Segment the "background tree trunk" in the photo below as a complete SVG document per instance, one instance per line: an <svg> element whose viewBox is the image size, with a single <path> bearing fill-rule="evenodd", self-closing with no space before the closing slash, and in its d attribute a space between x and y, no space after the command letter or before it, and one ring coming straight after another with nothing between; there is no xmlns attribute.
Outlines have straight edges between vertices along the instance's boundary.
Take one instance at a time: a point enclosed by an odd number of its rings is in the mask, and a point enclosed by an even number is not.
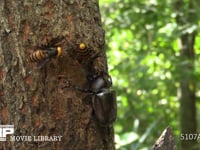
<svg viewBox="0 0 200 150"><path fill-rule="evenodd" d="M194 68L195 52L194 48L196 33L196 29L192 29L194 30L189 32L190 31L183 32L179 39L180 43L179 48L180 46L180 62L181 62L178 68L178 69L180 73L180 85L179 89L180 93L180 120L181 134L185 135L186 134L193 134L197 133L196 107L196 98L195 96L196 88L194 76ZM185 7L184 1L180 0L176 0L175 7L177 11L177 15L176 19L177 23L180 27L182 27L187 24L187 26L195 25L195 23L198 27L198 20L197 13L195 8L198 4L200 2L194 1L190 1L188 5L188 10L190 11L185 12L184 5ZM181 140L181 149L183 150L194 149L196 142L195 140L188 140L185 139Z"/></svg>
<svg viewBox="0 0 200 150"><path fill-rule="evenodd" d="M86 150L84 149L93 150L114 150L113 127L101 127L95 120L93 114L92 101L84 99L88 93L81 92L72 88L62 88L70 84L77 87L88 88L88 82L87 78L88 74L100 74L107 71L107 65L105 53L104 32L102 28L98 2L97 0L48 0L34 1L30 0L24 1L0 0L0 16L1 20L0 29L0 118L0 124L15 124L15 136L31 136L48 135L46 136L57 135L62 136L61 142L47 142L19 141L11 142L9 141L0 143L0 149L7 150L12 149L23 150L33 150L37 149L42 150ZM28 61L27 57L37 48L43 46L48 46L50 45L62 47L63 53L63 57L51 60L40 69L36 70L34 65ZM76 50L79 43L85 43L90 52L87 57L79 57ZM98 58L93 58L96 54L100 54Z"/></svg>

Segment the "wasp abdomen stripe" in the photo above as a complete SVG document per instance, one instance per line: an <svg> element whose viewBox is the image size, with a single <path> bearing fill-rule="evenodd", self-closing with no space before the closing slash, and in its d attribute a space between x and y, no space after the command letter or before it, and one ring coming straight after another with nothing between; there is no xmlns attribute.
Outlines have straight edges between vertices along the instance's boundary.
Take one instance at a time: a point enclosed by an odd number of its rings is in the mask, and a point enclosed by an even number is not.
<svg viewBox="0 0 200 150"><path fill-rule="evenodd" d="M47 54L41 50L37 50L37 51L30 55L30 61L35 62L41 61L42 60L46 58L47 58Z"/></svg>
<svg viewBox="0 0 200 150"><path fill-rule="evenodd" d="M58 48L51 48L44 50L40 50L42 49L37 50L31 54L29 56L29 60L32 62L39 62L49 58L53 58L57 56L58 57L60 57L62 54L62 48L60 47L56 47Z"/></svg>

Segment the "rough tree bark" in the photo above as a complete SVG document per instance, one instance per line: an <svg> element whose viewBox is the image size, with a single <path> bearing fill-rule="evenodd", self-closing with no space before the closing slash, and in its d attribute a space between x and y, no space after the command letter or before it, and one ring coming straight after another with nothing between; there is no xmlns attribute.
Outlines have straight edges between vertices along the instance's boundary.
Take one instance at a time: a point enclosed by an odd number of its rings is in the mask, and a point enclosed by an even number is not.
<svg viewBox="0 0 200 150"><path fill-rule="evenodd" d="M96 74L107 73L107 65L105 52L104 31L102 28L98 0L42 0L38 1L30 0L20 0L16 1L10 0L1 0L0 3L0 61L0 124L5 125L10 124L14 124L15 128L14 136L20 136L59 135L63 137L60 142L14 141L0 142L0 150L7 150L15 149L20 150L81 150L114 150L113 127L103 127L98 124L94 118L93 113L92 103L90 99L84 100L88 93L81 92L73 88L62 88L71 85L84 88L88 88L88 74ZM52 59L43 65L41 69L34 69L37 67L28 61L27 57L39 47L47 47L49 46L60 46L63 51L62 57L56 59ZM84 43L90 53L86 56L80 58L77 54L77 47L80 43ZM94 57L98 53L98 58Z"/></svg>
<svg viewBox="0 0 200 150"><path fill-rule="evenodd" d="M167 127L162 133L160 137L159 137L155 143L152 148L152 150L176 150L176 146L175 141L172 130L170 127Z"/></svg>
<svg viewBox="0 0 200 150"><path fill-rule="evenodd" d="M180 120L181 134L185 135L189 134L193 134L197 133L196 107L196 99L195 94L196 90L195 85L194 73L195 65L194 67L195 55L194 45L195 43L195 38L197 33L196 29L191 32L183 31L183 32L179 39L180 43L179 48L180 46L180 58L181 66L180 64L178 68L180 75L180 88L179 86L180 94ZM182 27L185 25L190 25L189 27L190 29L192 25L197 25L198 27L198 18L197 11L199 2L198 0L190 1L189 0L188 5L182 0L177 0L175 4L175 9L177 13L176 21L179 26ZM184 139L182 140L181 141L181 149L183 150L194 149L196 143L195 139L193 140L188 140ZM187 11L185 11L185 6L187 6Z"/></svg>

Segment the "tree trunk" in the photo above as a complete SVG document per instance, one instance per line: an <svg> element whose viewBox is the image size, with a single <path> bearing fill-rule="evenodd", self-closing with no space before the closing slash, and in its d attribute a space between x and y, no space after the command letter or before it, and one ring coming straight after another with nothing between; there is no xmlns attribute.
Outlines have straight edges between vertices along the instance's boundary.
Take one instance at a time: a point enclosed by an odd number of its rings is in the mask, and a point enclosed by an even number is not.
<svg viewBox="0 0 200 150"><path fill-rule="evenodd" d="M162 133L155 143L152 148L152 150L176 150L176 146L175 141L172 130L170 127L167 127Z"/></svg>
<svg viewBox="0 0 200 150"><path fill-rule="evenodd" d="M195 87L195 83L193 75L194 69L194 59L190 58L187 53L189 51L194 53L193 47L194 45L194 40L195 36L196 35L192 34L190 35L186 35L181 37L181 42L183 45L181 46L186 48L181 49L182 53L181 58L182 56L182 62L188 62L182 66L181 65L180 75L181 73L180 80L180 120L181 134L183 135L196 134L197 132L196 110L196 106ZM196 144L196 140L191 140L183 139L182 138L181 143L182 150L191 149Z"/></svg>
<svg viewBox="0 0 200 150"><path fill-rule="evenodd" d="M98 2L97 0L43 0L39 1L27 0L26 1L0 0L0 16L1 20L0 29L0 125L10 125L14 124L14 131L15 141L0 142L0 150L9 150L13 149L22 150L85 150L114 150L113 126L101 126L95 118L93 104L91 98L86 98L90 93L81 89L88 89L91 81L88 79L91 75L100 76L107 73L107 65L105 52L104 33L102 28ZM42 62L29 62L28 57L38 50L43 49L57 48L61 46L62 52L62 57L45 59L46 57L38 58ZM37 138L45 136L51 137L56 136L56 141L43 141ZM16 136L30 136L30 141L21 139L18 142ZM62 137L60 142L58 136Z"/></svg>
<svg viewBox="0 0 200 150"><path fill-rule="evenodd" d="M195 29L192 31L184 31L182 32L179 40L180 42L179 46L180 48L180 62L181 62L178 69L180 74L180 85L179 89L180 93L179 97L180 101L180 119L181 135L184 136L181 140L181 149L183 150L194 149L196 143L195 139L191 140L187 140L185 137L186 136L190 134L196 134L197 132L196 108L196 99L195 95L196 87L195 89L194 69L195 53L194 48L196 33L197 32ZM186 3L185 2L181 0L177 0L175 6L177 12L177 16L176 20L179 27L183 27L185 24L189 25L191 26L187 27L191 29L192 25L197 25L198 27L198 22L197 7L199 2L197 1L189 1L187 7L188 5L187 11L184 9L186 5Z"/></svg>

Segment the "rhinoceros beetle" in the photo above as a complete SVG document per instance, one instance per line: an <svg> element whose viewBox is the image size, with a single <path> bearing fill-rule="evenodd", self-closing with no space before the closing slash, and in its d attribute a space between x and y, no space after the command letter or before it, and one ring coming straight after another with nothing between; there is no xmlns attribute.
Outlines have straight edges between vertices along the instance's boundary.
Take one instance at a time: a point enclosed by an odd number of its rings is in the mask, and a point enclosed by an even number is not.
<svg viewBox="0 0 200 150"><path fill-rule="evenodd" d="M108 125L114 122L116 118L117 114L116 97L116 92L110 88L112 85L112 81L110 76L108 75L100 75L102 76L93 77L89 79L90 83L90 93L89 98L91 98L94 111L96 118L102 126L103 125Z"/></svg>
<svg viewBox="0 0 200 150"><path fill-rule="evenodd" d="M112 84L112 80L110 76L107 74L102 74L97 76L95 75L90 75L88 76L89 88L85 89L78 87L79 86L69 85L62 88L72 88L82 92L88 93L88 95L83 99L86 100L92 101L92 104L96 120L103 126L107 126L111 124L116 120L117 112L116 96L116 92L115 91L111 89Z"/></svg>

